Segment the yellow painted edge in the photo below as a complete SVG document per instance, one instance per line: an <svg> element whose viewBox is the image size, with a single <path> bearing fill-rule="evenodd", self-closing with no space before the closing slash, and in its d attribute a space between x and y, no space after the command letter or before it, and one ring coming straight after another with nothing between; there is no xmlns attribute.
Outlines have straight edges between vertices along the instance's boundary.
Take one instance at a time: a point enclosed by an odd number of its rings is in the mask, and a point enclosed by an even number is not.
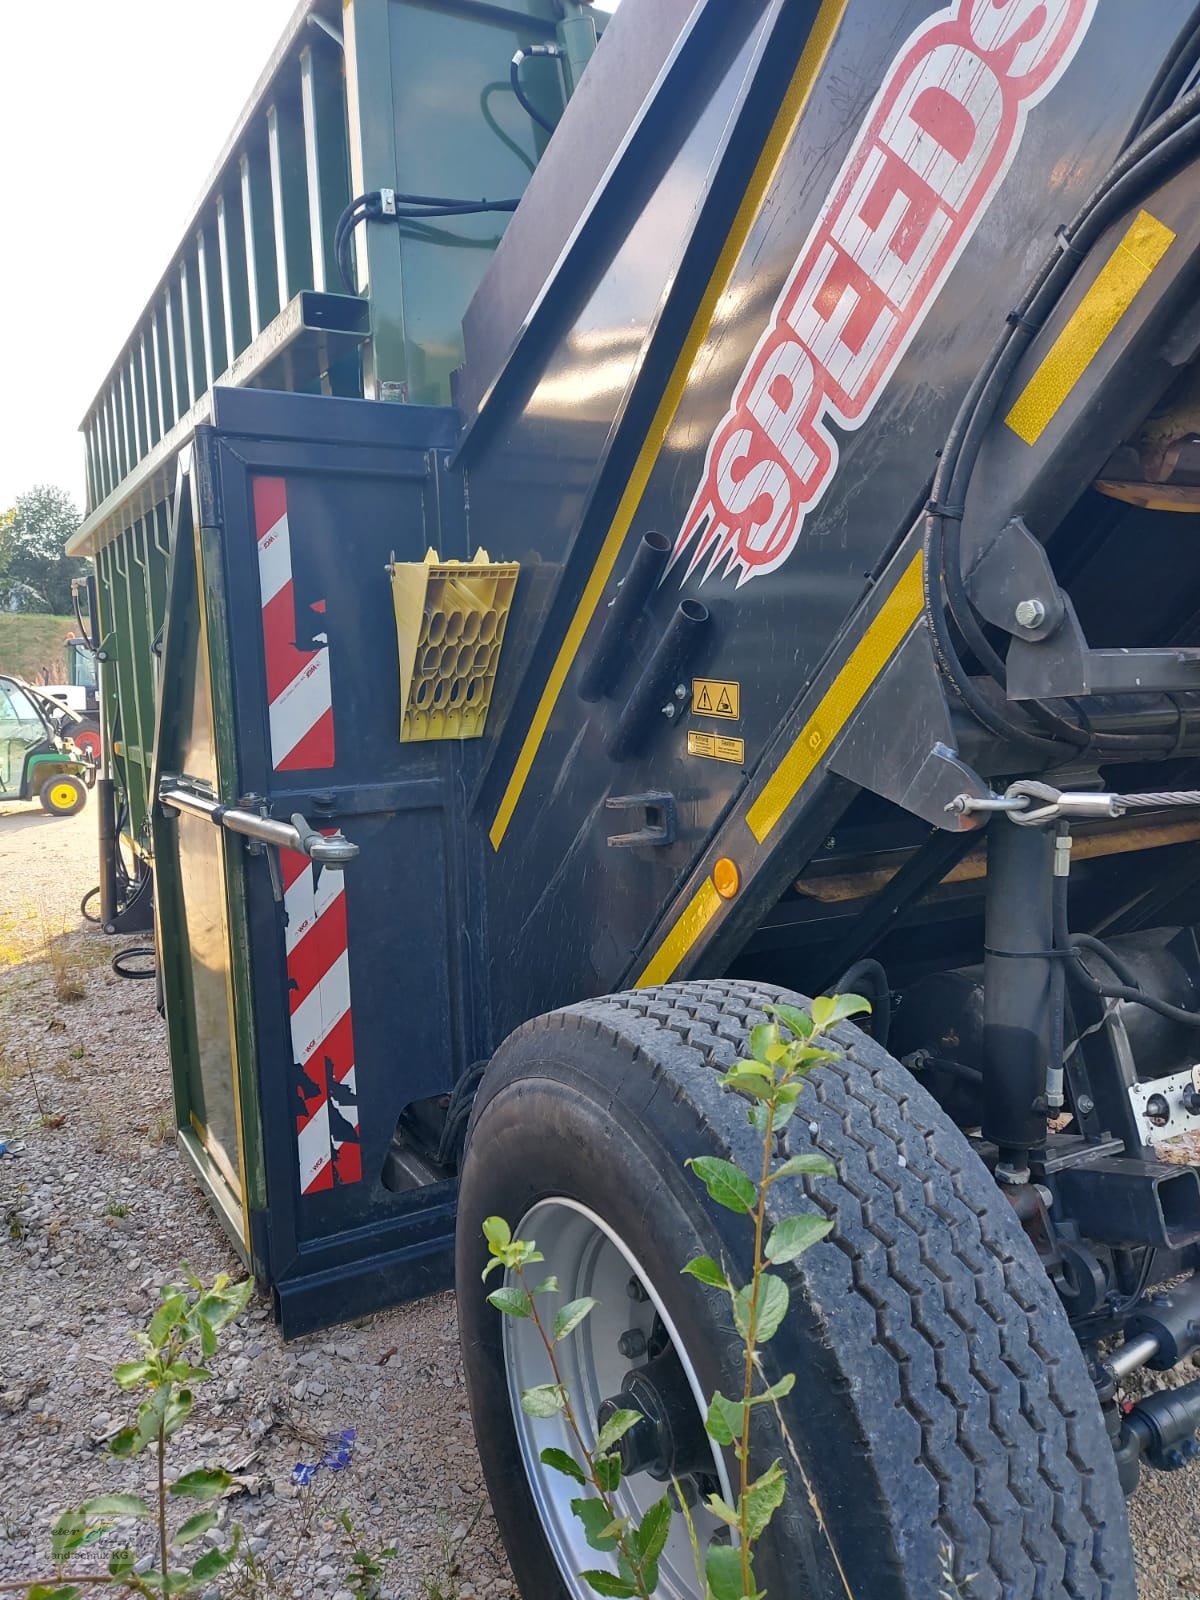
<svg viewBox="0 0 1200 1600"><path fill-rule="evenodd" d="M693 897L637 980L634 987L640 988L654 985L668 981L685 955L723 904L722 900L710 876Z"/></svg>
<svg viewBox="0 0 1200 1600"><path fill-rule="evenodd" d="M921 612L923 600L921 552L913 558L768 781L747 812L746 821L756 840L762 844L771 833L870 687Z"/></svg>
<svg viewBox="0 0 1200 1600"><path fill-rule="evenodd" d="M1029 445L1035 444L1177 236L1173 231L1146 211L1140 211L1038 366L1006 417L1007 426Z"/></svg>
<svg viewBox="0 0 1200 1600"><path fill-rule="evenodd" d="M814 711L747 813L747 823L759 844L765 841L921 613L923 602L923 554L918 550ZM637 988L667 982L724 903L709 877L682 912L636 982Z"/></svg>
<svg viewBox="0 0 1200 1600"><path fill-rule="evenodd" d="M499 850L576 653L609 580L669 428L681 402L693 364L711 328L716 310L819 74L849 0L823 0L779 112L769 132L717 262L650 425L613 520L549 674L488 834L494 849Z"/></svg>
<svg viewBox="0 0 1200 1600"><path fill-rule="evenodd" d="M210 1141L206 1126L203 1141L205 1150L234 1192L242 1223L242 1237L248 1260L252 1257L252 1250L248 1186L249 1180L241 1090L241 1072L233 966L233 942L231 929L227 863L230 852L235 846L231 835L223 829L217 852L220 887L221 932L225 954L225 986L237 1163L236 1173L232 1175L224 1169L232 1164L218 1141ZM209 593L205 563L205 529L198 519L193 530L194 570L199 630L199 659L209 665L202 677L210 728L217 727L216 708L217 693L213 678L220 669L210 647ZM225 1155L225 1161L218 1160L218 1151ZM218 786L222 775L217 772Z"/></svg>

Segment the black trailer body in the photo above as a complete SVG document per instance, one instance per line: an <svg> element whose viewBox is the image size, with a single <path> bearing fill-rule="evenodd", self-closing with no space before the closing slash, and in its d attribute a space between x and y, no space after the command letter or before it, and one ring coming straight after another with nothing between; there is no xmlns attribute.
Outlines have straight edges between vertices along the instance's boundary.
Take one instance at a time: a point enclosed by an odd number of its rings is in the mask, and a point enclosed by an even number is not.
<svg viewBox="0 0 1200 1600"><path fill-rule="evenodd" d="M490 1491L526 1600L582 1596L587 1543L542 1481L520 1385L541 1362L481 1299L485 1217L533 1233L564 1288L618 1304L576 1375L589 1417L636 1388L662 1428L628 1473L639 1514L667 1469L714 1493L730 1461L695 1426L705 1395L731 1378L741 1347L682 1265L700 1249L745 1270L745 1249L682 1168L689 1155L745 1155L744 1107L715 1084L772 1004L853 989L872 1002L786 1133L785 1153L829 1156L839 1175L794 1186L835 1228L791 1272L796 1324L778 1361L805 1374L754 1452L788 1454L806 1491L763 1548L767 1592L923 1598L945 1581L976 1597L1133 1597L1121 1488L1199 1452L1200 1384L1121 1407L1130 1372L1177 1367L1200 1346L1200 965L1200 463L1196 443L1200 23L1189 0L1138 7L1084 0L623 1L582 77L560 56L570 99L461 314L462 357L443 405L415 405L355 363L348 333L311 395L217 385L172 462L176 485L149 516L168 561L162 626L100 616L110 754L120 743L137 654L160 649L144 862L151 871L182 1149L291 1336L446 1285L456 1258L469 1390ZM368 189L342 215L371 242L429 231L390 189ZM367 297L324 295L325 317L365 341L395 283L384 275ZM670 1593L696 1594L685 1540L663 1554ZM104 549L125 510L97 505L80 547Z"/></svg>

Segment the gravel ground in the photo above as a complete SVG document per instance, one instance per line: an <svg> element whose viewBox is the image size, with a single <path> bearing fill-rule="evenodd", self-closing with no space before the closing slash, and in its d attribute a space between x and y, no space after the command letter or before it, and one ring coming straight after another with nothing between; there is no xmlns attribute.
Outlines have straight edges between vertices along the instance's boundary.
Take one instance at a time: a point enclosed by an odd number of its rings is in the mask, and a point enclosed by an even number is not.
<svg viewBox="0 0 1200 1600"><path fill-rule="evenodd" d="M121 981L108 970L114 943L82 925L77 901L94 879L94 813L64 822L13 804L0 807L0 1135L11 1143L0 1169L0 1579L30 1575L45 1566L48 1526L57 1511L92 1494L147 1487L148 1471L114 1463L102 1447L130 1410L108 1377L113 1364L131 1356L130 1329L143 1324L156 1289L185 1258L201 1276L238 1271L236 1260L173 1151L167 1057L152 984ZM453 1300L444 1296L284 1346L261 1302L223 1342L212 1383L200 1387L192 1424L177 1439L179 1468L218 1461L238 1471L239 1492L224 1503L224 1517L244 1528L261 1575L244 1577L239 1600L324 1596L348 1600L349 1550L336 1514L346 1510L364 1546L396 1548L382 1591L398 1600L477 1600L515 1595L483 1491L462 1385ZM1200 1600L1200 1468L1172 1474L1148 1473L1132 1507L1141 1600ZM324 1438L351 1426L357 1431L352 1463L344 1472L319 1471L308 1491L291 1483L294 1463L319 1456Z"/></svg>
<svg viewBox="0 0 1200 1600"><path fill-rule="evenodd" d="M75 820L54 820L27 806L0 806L0 1133L16 1153L0 1158L0 1579L46 1571L47 1528L59 1510L98 1493L148 1488L150 1463L129 1468L106 1457L104 1439L127 1421L132 1405L111 1383L111 1366L134 1355L129 1330L143 1325L157 1287L186 1259L200 1276L242 1271L173 1149L167 1052L151 983L120 980L108 968L116 942L86 928L76 911L82 893L94 880L95 816L90 806ZM245 1490L224 1502L224 1519L241 1523L263 1575L237 1592L247 1600L336 1595L348 1600L349 1551L336 1515L344 1509L367 1548L397 1547L382 1589L397 1600L488 1600L515 1595L483 1488L463 1390L453 1298L447 1295L285 1345L261 1301L223 1340L211 1383L198 1387L193 1422L176 1440L179 1468L218 1463L237 1469ZM358 1434L348 1470L317 1472L310 1490L297 1490L290 1481L294 1464L321 1456L324 1438L347 1427Z"/></svg>

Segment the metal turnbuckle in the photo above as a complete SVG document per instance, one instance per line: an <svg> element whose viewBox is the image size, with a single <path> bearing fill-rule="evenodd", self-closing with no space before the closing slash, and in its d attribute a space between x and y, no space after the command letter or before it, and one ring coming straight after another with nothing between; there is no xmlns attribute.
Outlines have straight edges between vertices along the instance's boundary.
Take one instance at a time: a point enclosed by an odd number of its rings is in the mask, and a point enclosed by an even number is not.
<svg viewBox="0 0 1200 1600"><path fill-rule="evenodd" d="M359 848L338 830L329 836L311 826L302 814L296 812L287 823L237 807L222 806L218 801L184 788L172 787L165 784L160 787L159 798L161 804L172 809L203 817L215 824L258 843L296 851L331 869L340 870L359 855Z"/></svg>

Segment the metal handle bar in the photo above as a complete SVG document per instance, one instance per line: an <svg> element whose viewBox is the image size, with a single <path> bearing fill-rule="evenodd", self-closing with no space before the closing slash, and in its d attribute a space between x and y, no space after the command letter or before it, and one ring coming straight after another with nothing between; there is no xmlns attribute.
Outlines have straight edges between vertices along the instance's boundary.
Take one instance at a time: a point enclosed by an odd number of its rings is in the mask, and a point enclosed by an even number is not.
<svg viewBox="0 0 1200 1600"><path fill-rule="evenodd" d="M236 807L225 806L214 800L183 788L168 787L166 783L160 788L159 798L161 805L206 818L215 824L257 842L297 851L329 868L339 870L359 855L359 847L347 839L339 830L329 837L312 827L301 813L295 813L287 823Z"/></svg>

